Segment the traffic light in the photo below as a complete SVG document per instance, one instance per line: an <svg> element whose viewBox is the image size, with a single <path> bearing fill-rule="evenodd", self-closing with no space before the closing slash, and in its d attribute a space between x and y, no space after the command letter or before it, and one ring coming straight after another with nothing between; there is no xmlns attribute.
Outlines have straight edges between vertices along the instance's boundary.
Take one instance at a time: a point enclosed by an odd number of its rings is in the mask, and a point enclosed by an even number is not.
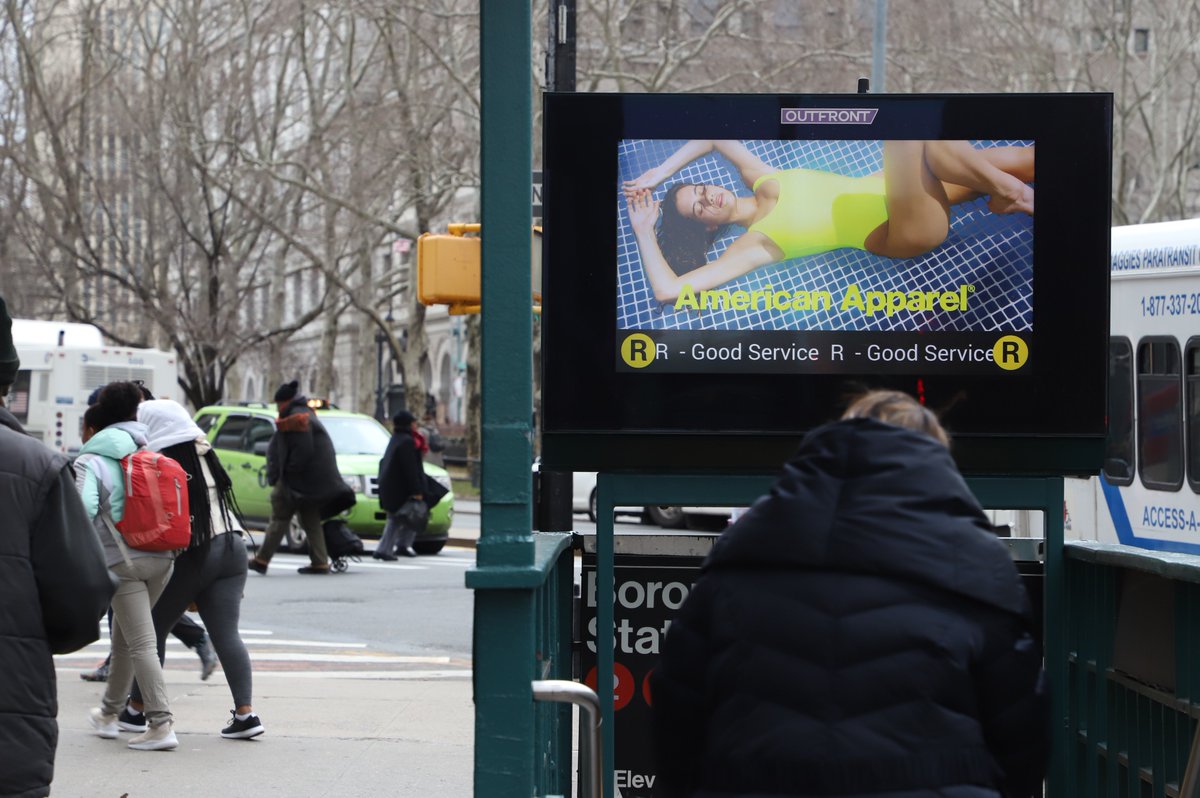
<svg viewBox="0 0 1200 798"><path fill-rule="evenodd" d="M449 234L424 233L417 238L418 299L423 305L447 304L451 314L478 312L481 300L481 238L477 235L481 226L477 224L454 224L448 226Z"/></svg>
<svg viewBox="0 0 1200 798"><path fill-rule="evenodd" d="M481 307L481 224L449 224L447 234L422 233L417 239L417 299L426 306L446 304L451 315L478 313ZM534 227L531 276L531 286L535 313L540 313L541 251L541 227Z"/></svg>

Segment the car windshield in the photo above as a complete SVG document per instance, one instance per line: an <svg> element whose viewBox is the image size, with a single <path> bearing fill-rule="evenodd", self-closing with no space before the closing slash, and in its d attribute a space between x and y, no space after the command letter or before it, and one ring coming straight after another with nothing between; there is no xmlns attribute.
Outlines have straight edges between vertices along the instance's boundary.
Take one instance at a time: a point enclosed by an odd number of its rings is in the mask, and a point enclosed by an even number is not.
<svg viewBox="0 0 1200 798"><path fill-rule="evenodd" d="M374 419L359 417L337 417L323 416L319 418L330 435L336 455L382 455L385 451L390 438L388 431Z"/></svg>

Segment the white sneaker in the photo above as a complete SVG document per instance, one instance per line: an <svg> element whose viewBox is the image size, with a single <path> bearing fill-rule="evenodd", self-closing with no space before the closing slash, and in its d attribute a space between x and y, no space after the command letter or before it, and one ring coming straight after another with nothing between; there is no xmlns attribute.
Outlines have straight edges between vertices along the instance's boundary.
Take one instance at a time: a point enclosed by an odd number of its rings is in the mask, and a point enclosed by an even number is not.
<svg viewBox="0 0 1200 798"><path fill-rule="evenodd" d="M145 732L130 739L128 747L132 749L152 751L159 750L170 750L178 747L178 741L173 730L173 722L168 722L155 726L151 726Z"/></svg>
<svg viewBox="0 0 1200 798"><path fill-rule="evenodd" d="M90 724L99 737L106 739L116 739L119 735L117 721L117 715L104 713L102 708L97 707L91 709L89 713L89 720Z"/></svg>

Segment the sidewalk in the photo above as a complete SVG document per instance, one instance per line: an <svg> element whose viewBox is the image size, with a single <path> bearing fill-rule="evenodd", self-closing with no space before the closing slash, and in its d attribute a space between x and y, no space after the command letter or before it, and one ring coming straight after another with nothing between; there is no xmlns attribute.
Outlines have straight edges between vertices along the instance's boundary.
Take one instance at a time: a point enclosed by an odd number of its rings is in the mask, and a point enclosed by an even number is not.
<svg viewBox="0 0 1200 798"><path fill-rule="evenodd" d="M127 749L128 732L115 741L98 738L88 725L87 710L97 705L104 685L82 682L74 669L59 669L59 738L52 798L159 798L167 794L184 798L221 795L300 798L401 795L455 798L472 794L474 710L469 679L426 680L376 680L322 679L320 672L284 675L255 675L255 706L267 731L250 741L225 740L218 733L229 718L230 694L219 670L208 682L200 682L194 673L167 672L167 684L180 745L172 752L143 752Z"/></svg>

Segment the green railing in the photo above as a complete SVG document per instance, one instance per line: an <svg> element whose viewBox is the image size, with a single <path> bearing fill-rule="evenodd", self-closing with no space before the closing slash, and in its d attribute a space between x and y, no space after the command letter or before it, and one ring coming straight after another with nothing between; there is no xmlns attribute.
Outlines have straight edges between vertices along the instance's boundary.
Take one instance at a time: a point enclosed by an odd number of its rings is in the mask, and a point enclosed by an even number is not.
<svg viewBox="0 0 1200 798"><path fill-rule="evenodd" d="M1065 795L1081 798L1196 796L1197 722L1200 717L1200 557L1086 542L1066 544L1066 604L1069 657L1069 746L1070 789Z"/></svg>
<svg viewBox="0 0 1200 798"><path fill-rule="evenodd" d="M535 702L533 682L570 679L574 572L570 533L531 533L535 560L528 566L482 566L467 571L466 586L476 591L474 638L474 689L476 708L476 796L546 796L571 794L572 762L572 708L563 703Z"/></svg>
<svg viewBox="0 0 1200 798"><path fill-rule="evenodd" d="M574 571L570 536L553 533L535 533L537 541L556 539L558 551L542 585L535 590L534 605L535 630L534 679L540 681L568 680L572 679L572 622ZM572 760L572 710L570 704L540 702L535 707L534 739L536 744L534 769L535 779L535 795L570 795Z"/></svg>

